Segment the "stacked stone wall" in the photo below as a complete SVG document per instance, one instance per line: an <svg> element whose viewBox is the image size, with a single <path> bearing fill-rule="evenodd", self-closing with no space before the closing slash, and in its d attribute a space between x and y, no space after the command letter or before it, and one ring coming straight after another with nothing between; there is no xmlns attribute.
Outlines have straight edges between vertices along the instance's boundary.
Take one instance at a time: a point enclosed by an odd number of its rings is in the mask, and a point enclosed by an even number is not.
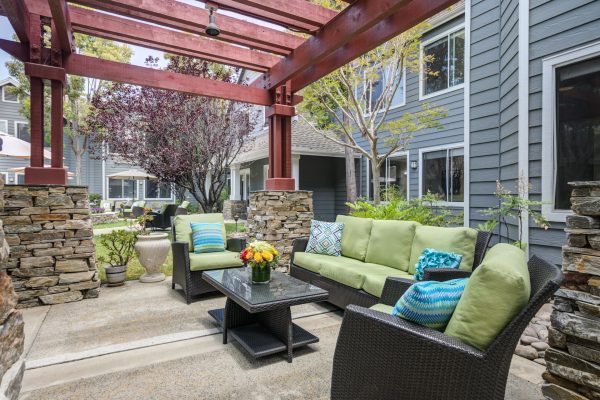
<svg viewBox="0 0 600 400"><path fill-rule="evenodd" d="M275 246L281 254L280 266L284 270L289 264L294 239L309 236L311 221L313 217L313 203L312 192L308 191L260 191L251 193L249 212L247 222L248 240L263 240L269 242Z"/></svg>
<svg viewBox="0 0 600 400"><path fill-rule="evenodd" d="M242 200L225 200L223 206L223 212L225 220L233 220L236 215L238 216L240 220L247 220L247 209L246 202Z"/></svg>
<svg viewBox="0 0 600 400"><path fill-rule="evenodd" d="M6 240L10 246L10 256L7 263L0 268L6 271L12 277L13 285L19 300L18 308L71 302L98 296L100 283L96 269L95 254L87 187L47 185L34 186L24 185L6 185L5 190L5 207L0 216L4 223Z"/></svg>
<svg viewBox="0 0 600 400"><path fill-rule="evenodd" d="M571 200L574 214L567 217L566 222L567 243L563 248L563 262L562 267L565 277L563 287L556 293L548 339L550 347L545 354L547 370L544 374L546 382L543 387L543 394L550 400L600 400L600 181L595 182L576 182L571 184L573 188Z"/></svg>

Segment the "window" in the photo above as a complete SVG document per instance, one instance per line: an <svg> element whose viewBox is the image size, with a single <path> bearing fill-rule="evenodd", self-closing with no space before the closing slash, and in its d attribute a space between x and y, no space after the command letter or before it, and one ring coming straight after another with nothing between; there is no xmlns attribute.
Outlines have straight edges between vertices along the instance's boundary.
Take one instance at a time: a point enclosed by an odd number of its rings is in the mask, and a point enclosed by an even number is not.
<svg viewBox="0 0 600 400"><path fill-rule="evenodd" d="M15 173L15 184L21 185L25 184L25 178L23 173Z"/></svg>
<svg viewBox="0 0 600 400"><path fill-rule="evenodd" d="M3 133L8 134L8 121L6 120L0 120L0 133Z"/></svg>
<svg viewBox="0 0 600 400"><path fill-rule="evenodd" d="M153 179L151 180L145 180L145 198L150 199L169 199L172 197L171 184L161 183L157 180Z"/></svg>
<svg viewBox="0 0 600 400"><path fill-rule="evenodd" d="M369 108L373 108L377 101L381 97L383 90L383 82L387 82L390 78L386 75L390 73L388 69L384 69L381 74L382 78L373 85L370 95L370 99L371 105ZM390 108L397 107L404 105L405 101L405 70L402 75L398 86L392 97L391 106Z"/></svg>
<svg viewBox="0 0 600 400"><path fill-rule="evenodd" d="M27 122L17 121L15 123L15 136L22 140L29 142L30 142L30 138L29 125Z"/></svg>
<svg viewBox="0 0 600 400"><path fill-rule="evenodd" d="M460 148L450 148L421 151L421 184L420 191L421 195L431 192L440 196L442 200L451 203L462 203L464 200L464 150L461 146Z"/></svg>
<svg viewBox="0 0 600 400"><path fill-rule="evenodd" d="M379 181L382 200L387 201L389 200L388 196L392 193L386 189L393 189L399 193L401 197L408 198L408 157L406 153L404 154L398 154L390 156L381 167ZM372 201L373 193L373 184L372 173L370 163L368 163L370 182L369 193L369 197Z"/></svg>
<svg viewBox="0 0 600 400"><path fill-rule="evenodd" d="M2 99L4 102L19 103L17 95L8 90L6 90L10 87L15 87L12 85L6 85L2 87Z"/></svg>
<svg viewBox="0 0 600 400"><path fill-rule="evenodd" d="M136 182L135 180L113 179L109 179L109 198L114 199L133 199L135 196Z"/></svg>
<svg viewBox="0 0 600 400"><path fill-rule="evenodd" d="M423 62L421 96L427 96L439 92L447 91L464 83L464 62L465 36L464 27L459 30L451 32L435 38L430 41L423 44L422 54L424 58L428 56L432 58Z"/></svg>

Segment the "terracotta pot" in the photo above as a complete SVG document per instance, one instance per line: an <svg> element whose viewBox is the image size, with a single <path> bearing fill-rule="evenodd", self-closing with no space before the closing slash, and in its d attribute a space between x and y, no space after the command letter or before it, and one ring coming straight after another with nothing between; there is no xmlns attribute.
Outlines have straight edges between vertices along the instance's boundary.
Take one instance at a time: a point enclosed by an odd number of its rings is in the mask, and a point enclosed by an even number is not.
<svg viewBox="0 0 600 400"><path fill-rule="evenodd" d="M127 266L114 266L106 265L105 268L106 278L108 286L120 286L124 284L126 277L126 270Z"/></svg>
<svg viewBox="0 0 600 400"><path fill-rule="evenodd" d="M140 282L148 283L155 282L159 282L165 280L165 275L160 272L160 268L164 263L167 257L170 246L170 242L167 233L151 233L147 235L139 235L135 246L135 250L141 264L147 272L139 278Z"/></svg>

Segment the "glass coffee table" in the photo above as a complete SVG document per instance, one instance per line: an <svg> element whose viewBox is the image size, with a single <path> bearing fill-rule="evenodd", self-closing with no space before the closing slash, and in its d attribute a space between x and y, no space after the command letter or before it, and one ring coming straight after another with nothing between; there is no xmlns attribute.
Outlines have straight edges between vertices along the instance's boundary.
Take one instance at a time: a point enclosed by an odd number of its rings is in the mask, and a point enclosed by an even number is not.
<svg viewBox="0 0 600 400"><path fill-rule="evenodd" d="M264 284L252 284L250 271L246 268L230 268L203 272L203 279L227 296L225 308L207 311L223 328L223 343L227 344L228 333L251 355L256 358L286 351L288 362L292 362L293 349L319 341L317 337L292 322L290 306L326 300L329 296L327 291L277 271L272 271L270 283Z"/></svg>

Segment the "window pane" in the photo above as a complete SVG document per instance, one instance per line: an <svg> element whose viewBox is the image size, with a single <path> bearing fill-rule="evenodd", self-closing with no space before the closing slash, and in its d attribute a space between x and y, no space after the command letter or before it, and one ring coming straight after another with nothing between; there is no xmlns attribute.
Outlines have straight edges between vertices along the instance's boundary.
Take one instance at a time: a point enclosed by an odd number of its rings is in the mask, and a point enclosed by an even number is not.
<svg viewBox="0 0 600 400"><path fill-rule="evenodd" d="M428 94L448 88L448 38L443 38L429 45L424 48L424 55L432 57L434 58L425 63L424 90L424 94Z"/></svg>
<svg viewBox="0 0 600 400"><path fill-rule="evenodd" d="M388 176L387 181L388 185L393 185L398 191L401 197L402 198L406 198L407 192L407 159L405 155L400 157L393 157L389 159Z"/></svg>
<svg viewBox="0 0 600 400"><path fill-rule="evenodd" d="M159 198L159 188L158 181L154 180L146 180L145 198Z"/></svg>
<svg viewBox="0 0 600 400"><path fill-rule="evenodd" d="M16 125L16 136L21 139L25 141L30 142L29 125L26 123L17 122Z"/></svg>
<svg viewBox="0 0 600 400"><path fill-rule="evenodd" d="M4 120L5 121L0 121L0 132L8 134L8 122Z"/></svg>
<svg viewBox="0 0 600 400"><path fill-rule="evenodd" d="M18 101L18 97L7 88L10 87L15 87L12 85L7 85L3 87L3 99L6 101L11 101L15 102Z"/></svg>
<svg viewBox="0 0 600 400"><path fill-rule="evenodd" d="M448 200L447 191L447 150L442 150L423 154L422 189L422 193L426 194L429 192L440 195L442 199L446 201Z"/></svg>
<svg viewBox="0 0 600 400"><path fill-rule="evenodd" d="M24 174L16 174L16 175L17 184L25 184L25 179Z"/></svg>
<svg viewBox="0 0 600 400"><path fill-rule="evenodd" d="M464 202L464 150L462 149L454 149L450 150L450 173L449 180L451 188L448 201L453 202Z"/></svg>
<svg viewBox="0 0 600 400"><path fill-rule="evenodd" d="M450 34L450 77L449 86L453 86L461 84L464 82L464 49L465 35L464 30Z"/></svg>
<svg viewBox="0 0 600 400"><path fill-rule="evenodd" d="M116 179L109 179L109 198L122 198L122 180Z"/></svg>
<svg viewBox="0 0 600 400"><path fill-rule="evenodd" d="M132 199L136 197L135 194L135 189L136 181L134 180L126 180L124 181L123 182L123 198Z"/></svg>
<svg viewBox="0 0 600 400"><path fill-rule="evenodd" d="M579 180L600 180L600 106L600 57L556 69L556 161L555 198L555 209L562 210L570 210L570 189L567 182Z"/></svg>
<svg viewBox="0 0 600 400"><path fill-rule="evenodd" d="M171 188L169 184L166 184L164 183L159 185L159 192L160 198L167 199L167 198L171 198Z"/></svg>
<svg viewBox="0 0 600 400"><path fill-rule="evenodd" d="M400 78L401 80L398 86L396 91L393 96L392 101L392 107L397 106L403 103L404 103L404 87L405 83L404 74L402 74Z"/></svg>

